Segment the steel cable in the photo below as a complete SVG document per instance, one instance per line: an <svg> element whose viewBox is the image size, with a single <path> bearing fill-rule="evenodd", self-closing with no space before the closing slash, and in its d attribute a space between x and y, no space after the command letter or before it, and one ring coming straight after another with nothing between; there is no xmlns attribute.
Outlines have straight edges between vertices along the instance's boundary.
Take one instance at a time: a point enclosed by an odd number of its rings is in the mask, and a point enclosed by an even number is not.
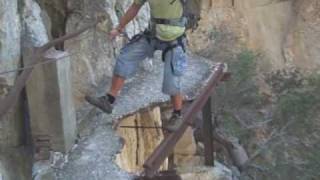
<svg viewBox="0 0 320 180"><path fill-rule="evenodd" d="M6 71L0 72L0 75L3 75L11 73L19 72L24 70L33 68L37 66L42 65L48 64L59 61L59 60L63 60L68 57L71 57L77 54L79 54L79 52L77 52L75 53L69 54L65 56L59 57L61 58L56 58L52 60L49 60L42 62L30 65L23 67L10 70ZM84 37L76 40L70 41L73 43L70 43L71 45L83 40L84 40L90 37L92 35L88 35Z"/></svg>

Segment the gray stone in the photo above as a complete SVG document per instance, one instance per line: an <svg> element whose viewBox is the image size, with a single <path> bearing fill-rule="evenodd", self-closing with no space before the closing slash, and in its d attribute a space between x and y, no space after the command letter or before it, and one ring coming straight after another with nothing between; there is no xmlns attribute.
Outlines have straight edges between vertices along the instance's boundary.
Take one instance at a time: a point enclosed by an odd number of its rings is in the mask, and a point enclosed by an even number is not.
<svg viewBox="0 0 320 180"><path fill-rule="evenodd" d="M182 180L232 180L232 171L223 165L217 162L215 162L215 166L213 167L192 167L185 169L179 169L178 172L181 176Z"/></svg>
<svg viewBox="0 0 320 180"><path fill-rule="evenodd" d="M8 1L6 0L0 0L0 72L16 69L19 65L21 52L20 51L20 35L21 31L20 18L18 12L18 4L17 0ZM0 121L0 147L11 147L20 145L22 141L22 128L23 123L20 104L19 103L11 109ZM8 74L0 75L1 82L0 85L0 98L6 96L9 90L12 86L16 77L17 73L13 72Z"/></svg>
<svg viewBox="0 0 320 180"><path fill-rule="evenodd" d="M52 50L51 50L45 55L44 60L48 61L53 60L60 60L59 61L49 64L36 67L33 72L27 84L27 93L30 113L32 134L36 148L45 157L41 157L47 159L48 150L53 149L54 151L67 152L73 146L76 134L76 128L74 107L71 93L70 64L68 56L68 53ZM41 10L38 4L30 0L26 0L26 3L24 11L24 25L25 29L24 42L24 63L29 64L31 60L28 55L32 53L29 49L33 47L38 47L43 45L48 42L48 38L46 28L41 17Z"/></svg>
<svg viewBox="0 0 320 180"><path fill-rule="evenodd" d="M20 34L21 30L20 19L18 12L18 0L0 0L0 72L5 70L14 69L19 66L20 58ZM17 74L15 73L10 73L12 74L0 75L0 77L4 77L7 81L8 85L13 85L15 78Z"/></svg>
<svg viewBox="0 0 320 180"><path fill-rule="evenodd" d="M43 45L49 41L46 28L43 22L41 15L41 10L38 4L36 3L32 0L25 0L25 7L23 13L23 26L24 24L23 42L24 46L28 47L32 46L33 47L39 47Z"/></svg>
<svg viewBox="0 0 320 180"><path fill-rule="evenodd" d="M70 63L68 57L68 53L52 50L46 54L45 60L48 61L61 59L55 63L47 64L43 66L39 66L35 68L27 85L27 93L30 112L32 134L34 139L36 140L35 145L44 140L49 141L48 144L53 151L66 152L73 146L76 134L76 130L75 115L71 91L70 68ZM47 139L42 140L41 137L47 137ZM39 146L40 150L42 148L40 144Z"/></svg>
<svg viewBox="0 0 320 180"><path fill-rule="evenodd" d="M113 67L115 63L115 55L119 50L126 38L118 38L117 41L112 42L108 36L109 31L119 23L118 17L126 10L133 1L131 0L93 0L89 1L81 0L71 0L69 3L69 8L74 10L76 13L71 14L67 22L67 33L70 33L92 21L97 15L105 15L108 19L96 28L88 31L76 38L65 43L65 49L72 54L71 60L73 83L73 94L77 111L79 112L83 108L84 98L85 95L91 92L106 79L112 77ZM128 24L126 31L130 37L144 29L147 25L149 16L148 8L146 5L140 12L139 16L132 22Z"/></svg>
<svg viewBox="0 0 320 180"><path fill-rule="evenodd" d="M146 4L140 9L139 13L136 18L127 25L125 30L127 33L129 37L131 37L136 34L142 31L146 28L148 27L148 25L150 17L150 9L148 5ZM133 0L117 0L115 8L118 12L119 10L123 12L128 9L131 4L132 4ZM112 23L116 25L119 23L117 22ZM119 14L118 17L120 17Z"/></svg>
<svg viewBox="0 0 320 180"><path fill-rule="evenodd" d="M20 101L2 118L0 120L0 180L27 180L31 179L31 171L29 167L31 167L31 162L25 149L19 148L24 142L25 135L23 134L24 128L22 109ZM21 48L20 43L21 45L21 21L18 9L18 0L0 0L0 72L6 71L18 68L20 66ZM8 74L0 75L0 98L4 97L12 87L18 72L14 72Z"/></svg>
<svg viewBox="0 0 320 180"><path fill-rule="evenodd" d="M115 1L100 1L96 0L88 1L80 0L75 0L73 5L72 0L71 2L70 8L82 13L80 15L76 13L69 16L67 23L67 33L71 33L91 22L97 15L104 14L108 19L101 25L94 29L91 29L77 37L65 43L65 48L71 55L70 59L71 61L73 92L73 96L75 101L76 109L79 110L79 108L83 106L84 96L91 90L96 87L106 77L111 76L114 62L113 57L113 47L111 41L108 41L107 33L111 28L112 22L116 20L116 14L108 14L106 11L110 9L110 12Z"/></svg>
<svg viewBox="0 0 320 180"><path fill-rule="evenodd" d="M22 148L6 148L0 147L0 179L7 180L30 180L31 178L31 170L32 164L31 157L29 154L30 151L26 149Z"/></svg>
<svg viewBox="0 0 320 180"><path fill-rule="evenodd" d="M50 169L50 165L49 161L40 161L35 163L34 163L32 171L33 171L32 179L35 180L54 180L56 179L53 171L51 167Z"/></svg>

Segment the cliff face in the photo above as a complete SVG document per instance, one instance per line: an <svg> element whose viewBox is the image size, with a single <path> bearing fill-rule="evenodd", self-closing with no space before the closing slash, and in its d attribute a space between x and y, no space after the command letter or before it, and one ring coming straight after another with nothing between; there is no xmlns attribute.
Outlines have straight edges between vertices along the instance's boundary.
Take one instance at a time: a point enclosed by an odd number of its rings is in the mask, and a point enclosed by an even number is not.
<svg viewBox="0 0 320 180"><path fill-rule="evenodd" d="M291 62L299 67L310 69L319 69L320 61L320 45L319 41L320 35L320 1L314 0L300 1L293 2L293 11L294 13L289 28L288 32L286 35L286 40L284 44L284 53L287 61Z"/></svg>
<svg viewBox="0 0 320 180"><path fill-rule="evenodd" d="M63 138L70 138L70 132L66 128L73 124L68 121L68 116L74 116L74 112L66 110L75 106L79 114L77 118L80 122L86 110L85 103L83 98L85 94L95 91L98 85L103 84L111 78L114 61L114 56L126 39L120 37L115 43L110 40L107 33L118 23L118 19L133 1L127 0L118 1L118 0L71 1L60 0L56 1L38 0L21 0L7 1L0 1L0 72L19 68L28 63L29 59L25 56L30 52L30 47L39 47L50 40L73 32L91 22L98 16L106 16L105 22L76 38L56 46L59 51L54 51L52 58L64 59L54 65L40 66L35 69L27 86L26 93L21 98L17 104L5 117L0 119L0 179L31 179L32 153L48 156L49 151L57 141L53 141L52 137L46 138L44 148L34 144L34 152L30 151L30 134L34 135L32 141L38 142L36 131L39 127L45 134L51 133L54 128L45 125L47 120L36 117L37 113L45 116L56 112L56 116L63 111L68 111L53 122L61 122L61 127L56 133ZM147 23L148 15L147 7L144 7L138 19L128 25L127 33L130 37L134 34L144 29ZM13 86L19 72L0 75L0 98L5 97ZM68 91L59 91L56 86L49 88L56 79L62 88L72 85L72 93ZM71 62L71 68L65 65L61 62ZM46 177L48 175L40 173L36 178ZM110 158L116 152L109 150ZM52 108L51 103L57 105L58 109ZM69 107L63 109L60 102ZM72 78L69 78L67 70L71 72ZM11 168L18 165L14 173ZM114 170L115 176L119 174L118 170ZM119 148L115 141L114 149ZM69 99L74 99L74 103L70 103ZM36 118L42 122L35 123ZM66 50L69 54L60 51ZM29 103L25 99L29 97ZM47 94L49 99L45 100ZM113 134L110 127L110 134ZM37 172L37 165L34 172ZM63 123L62 119L67 120Z"/></svg>
<svg viewBox="0 0 320 180"><path fill-rule="evenodd" d="M108 18L104 23L74 39L59 45L55 48L70 52L71 72L72 77L73 97L79 121L83 118L84 110L88 110L83 98L85 94L92 93L102 83L109 82L115 61L114 56L126 40L125 38L119 38L115 43L108 39L107 32L118 23L120 17L132 2L132 0L39 0L0 0L0 72L21 67L24 61L23 54L25 50L24 46L38 46L52 39L73 31L92 21L96 16L103 15ZM238 51L242 46L259 51L264 55L263 68L269 71L291 67L301 68L307 70L319 70L320 64L320 8L320 0L201 0L201 9L202 19L197 30L189 35L190 48L194 52L213 57L215 61L219 61L223 56L217 47L230 51ZM17 178L26 177L24 170L10 174L6 173L6 169L11 162L1 158L4 154L1 149L9 150L26 144L25 126L28 126L29 117L22 112L35 106L26 108L23 98L0 122L0 176ZM144 7L140 13L138 18L128 25L126 32L130 37L144 29L148 23L148 7ZM0 98L4 97L13 85L18 73L0 74ZM28 91L37 90L36 88Z"/></svg>
<svg viewBox="0 0 320 180"><path fill-rule="evenodd" d="M199 29L190 35L191 49L196 52L212 48L211 44L218 45L224 42L217 41L218 36L229 36L237 39L237 43L225 48L233 49L237 47L244 46L258 50L266 56L266 63L270 65L271 70L294 66L306 69L318 69L320 53L318 40L320 35L319 23L319 2L315 0L272 0L202 0L202 18ZM119 18L130 5L131 0L111 1L96 0L89 2L85 1L61 0L55 1L37 0L42 10L40 16L47 29L47 36L56 38L72 31L91 21L95 17L99 15L105 15L108 19L102 26L91 30L77 38L56 47L60 49L64 49L72 54L71 59L73 90L74 97L77 109L82 107L83 96L88 93L107 77L111 77L114 60L114 54L126 38L119 39L117 43L110 42L106 33L117 23ZM20 13L17 1L2 1L1 8L1 32L0 36L1 46L1 70L10 69L19 66L20 58L20 42L22 31L21 16L24 3L20 3ZM141 11L139 18L129 25L126 32L131 36L145 28L148 22L148 6ZM3 84L12 85L16 73L1 76Z"/></svg>
<svg viewBox="0 0 320 180"><path fill-rule="evenodd" d="M202 5L202 19L199 30L195 32L191 41L194 50L198 51L203 49L209 47L208 37L211 35L219 35L218 32L228 32L239 40L238 42L261 52L265 55L269 65L271 65L271 70L295 66L296 67L306 69L319 69L319 43L317 43L320 33L319 29L320 27L319 2L316 0L241 0L229 0L225 1L217 0L203 0ZM234 48L237 45L233 44Z"/></svg>

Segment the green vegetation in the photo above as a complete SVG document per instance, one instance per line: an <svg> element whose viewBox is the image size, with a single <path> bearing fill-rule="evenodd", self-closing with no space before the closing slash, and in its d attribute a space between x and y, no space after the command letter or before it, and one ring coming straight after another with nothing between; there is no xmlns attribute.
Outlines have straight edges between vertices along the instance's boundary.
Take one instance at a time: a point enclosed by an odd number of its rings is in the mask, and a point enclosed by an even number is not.
<svg viewBox="0 0 320 180"><path fill-rule="evenodd" d="M214 98L216 107L214 108L219 111L218 113L219 119L223 125L227 129L227 133L233 136L239 137L241 139L248 136L248 131L244 130L239 121L243 121L243 123L247 123L253 119L261 119L257 112L257 110L261 105L263 101L262 97L259 93L259 89L256 83L256 79L257 74L256 70L257 62L259 55L249 50L244 49L232 59L227 60L229 70L232 74L232 78L228 81L220 85L218 88ZM250 113L241 113L248 111L246 110L251 109Z"/></svg>
<svg viewBox="0 0 320 180"><path fill-rule="evenodd" d="M210 40L215 41L219 41L220 38L221 40L221 33L218 29L214 27L214 29L213 27L210 31L209 29L209 34L208 35Z"/></svg>
<svg viewBox="0 0 320 180"><path fill-rule="evenodd" d="M217 127L218 131L226 136L238 138L243 146L247 151L249 156L258 153L258 157L250 163L260 168L251 168L242 174L241 179L292 180L311 180L320 178L320 152L319 154L320 144L320 74L303 72L298 69L289 69L281 70L270 73L270 66L261 53L257 53L247 49L243 49L234 46L238 44L237 38L226 30L222 30L218 28L214 28L207 33L211 41L209 47L198 52L201 55L211 59L226 62L232 75L230 80L219 85L213 97L214 105L214 120ZM218 154L219 161L229 164L226 155ZM265 82L263 89L258 83Z"/></svg>
<svg viewBox="0 0 320 180"><path fill-rule="evenodd" d="M320 76L315 74L307 75L303 75L295 71L290 77L295 77L288 80L283 80L282 87L278 88L282 85L274 84L272 85L273 89L278 92L276 96L277 96L277 100L276 107L273 119L276 120L276 124L279 126L283 126L289 122L294 124L290 130L294 134L305 135L302 133L307 133L313 130L317 126L314 126L316 116L318 112L320 105L320 96L319 92L320 88ZM283 84L288 85L284 87Z"/></svg>
<svg viewBox="0 0 320 180"><path fill-rule="evenodd" d="M255 176L258 179L297 179L305 180L319 177L320 159L319 147L320 141L320 114L318 110L320 107L320 75L303 73L298 70L288 70L278 71L264 76L272 92L272 97L264 97L260 93L256 78L260 75L257 71L257 61L262 58L259 54L245 49L233 57L226 60L229 66L229 70L232 74L232 79L222 84L218 88L214 98L215 119L222 128L223 126L223 131L227 136L237 137L247 150L250 155L261 149L265 139L269 138L274 131L276 136L267 144L267 148L263 150L257 159L253 163L265 169L265 172L251 169L248 173ZM270 122L261 126L258 124L263 122Z"/></svg>

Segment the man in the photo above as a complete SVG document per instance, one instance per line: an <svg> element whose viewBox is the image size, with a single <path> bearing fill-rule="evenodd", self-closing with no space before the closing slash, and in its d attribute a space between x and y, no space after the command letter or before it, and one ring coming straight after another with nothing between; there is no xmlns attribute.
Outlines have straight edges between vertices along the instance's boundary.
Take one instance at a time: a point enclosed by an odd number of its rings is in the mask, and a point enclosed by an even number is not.
<svg viewBox="0 0 320 180"><path fill-rule="evenodd" d="M152 57L155 50L163 50L162 58L165 64L164 67L164 76L162 88L163 93L170 95L173 108L173 112L166 129L170 131L174 131L178 129L182 123L182 117L181 113L183 98L181 91L181 77L184 73L187 62L185 50L185 19L183 16L183 3L179 0L134 0L133 4L132 4L121 19L119 25L110 32L111 39L120 35L123 31L126 25L136 16L141 8L145 3L149 3L151 11L151 18L149 28L143 33L141 33L133 37L130 42L121 49L120 54L117 59L112 80L112 85L109 91L105 96L97 97L87 96L86 99L89 103L99 108L107 113L112 113L115 100L119 92L122 88L126 79L132 76L136 70L138 63L148 57Z"/></svg>

